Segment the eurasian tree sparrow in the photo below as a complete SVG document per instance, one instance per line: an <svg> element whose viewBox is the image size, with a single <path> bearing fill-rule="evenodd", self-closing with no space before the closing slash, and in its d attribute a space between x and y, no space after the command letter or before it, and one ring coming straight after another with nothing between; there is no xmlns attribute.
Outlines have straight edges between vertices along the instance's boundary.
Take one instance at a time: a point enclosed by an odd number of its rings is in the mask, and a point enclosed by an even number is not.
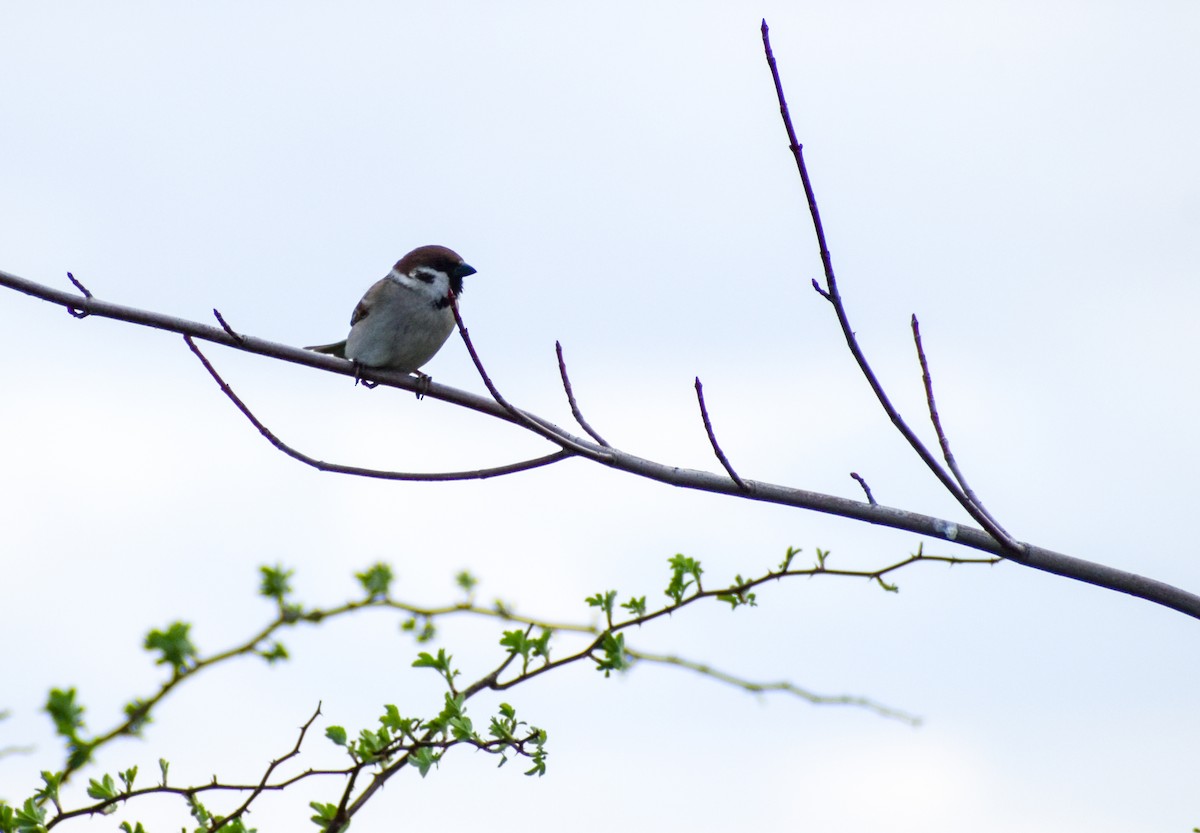
<svg viewBox="0 0 1200 833"><path fill-rule="evenodd" d="M425 377L418 370L435 355L455 328L455 320L451 306L451 297L461 295L463 278L477 272L455 252L445 246L427 245L413 250L398 261L387 275L369 288L355 308L351 318L351 329L347 339L331 344L307 347L308 349L349 359L361 367L397 370Z"/></svg>

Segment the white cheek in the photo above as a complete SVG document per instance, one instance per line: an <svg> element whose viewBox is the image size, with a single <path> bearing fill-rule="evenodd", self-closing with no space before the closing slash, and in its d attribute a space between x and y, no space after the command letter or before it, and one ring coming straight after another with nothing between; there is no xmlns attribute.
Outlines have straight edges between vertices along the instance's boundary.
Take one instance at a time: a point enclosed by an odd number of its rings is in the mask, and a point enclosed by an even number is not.
<svg viewBox="0 0 1200 833"><path fill-rule="evenodd" d="M423 276L432 277L430 281L394 270L388 276L396 282L424 295L437 299L446 297L449 291L449 276L441 271L425 267L419 267L414 270L414 274L420 272Z"/></svg>

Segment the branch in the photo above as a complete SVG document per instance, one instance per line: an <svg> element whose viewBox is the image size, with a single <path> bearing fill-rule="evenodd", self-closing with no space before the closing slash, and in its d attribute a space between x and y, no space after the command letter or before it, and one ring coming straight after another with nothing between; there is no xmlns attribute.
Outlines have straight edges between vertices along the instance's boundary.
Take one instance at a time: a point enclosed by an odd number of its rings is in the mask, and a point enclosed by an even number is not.
<svg viewBox="0 0 1200 833"><path fill-rule="evenodd" d="M782 117L799 174L804 188L826 280L824 291L813 281L817 291L833 306L848 347L866 380L891 421L930 470L960 504L1001 546L1005 556L1023 564L1028 546L1016 541L994 522L960 487L908 425L891 402L866 358L848 318L848 314L839 291L815 195L803 157L803 149L796 137L776 61L770 46L769 29L764 18L761 29L765 55L771 71Z"/></svg>
<svg viewBox="0 0 1200 833"><path fill-rule="evenodd" d="M434 382L424 386L412 375L391 371L375 371L372 376L381 384L412 392L423 390L424 395L532 430L528 422L552 431L556 437L567 438L585 452L577 455L624 472L678 487L810 510L950 541L979 551L1000 555L1024 566L1140 598L1200 619L1200 596L1163 582L1026 543L1022 552L1016 552L982 529L902 509L759 481L743 480L752 490L745 493L728 476L678 467L650 460L616 449L603 447L571 435L547 420L522 410L513 409L520 417L494 400ZM0 284L31 296L97 317L110 318L192 337L247 352L343 375L352 379L356 375L353 362L245 335L239 341L224 330L171 316L90 298L51 288L0 270Z"/></svg>

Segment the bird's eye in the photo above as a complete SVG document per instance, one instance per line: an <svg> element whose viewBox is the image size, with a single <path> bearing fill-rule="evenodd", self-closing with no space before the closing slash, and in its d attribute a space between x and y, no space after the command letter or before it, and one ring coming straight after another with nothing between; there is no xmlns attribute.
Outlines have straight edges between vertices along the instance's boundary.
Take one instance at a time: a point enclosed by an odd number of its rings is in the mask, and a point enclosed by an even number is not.
<svg viewBox="0 0 1200 833"><path fill-rule="evenodd" d="M438 273L434 270L425 268L418 268L410 272L411 276L428 284L433 282Z"/></svg>

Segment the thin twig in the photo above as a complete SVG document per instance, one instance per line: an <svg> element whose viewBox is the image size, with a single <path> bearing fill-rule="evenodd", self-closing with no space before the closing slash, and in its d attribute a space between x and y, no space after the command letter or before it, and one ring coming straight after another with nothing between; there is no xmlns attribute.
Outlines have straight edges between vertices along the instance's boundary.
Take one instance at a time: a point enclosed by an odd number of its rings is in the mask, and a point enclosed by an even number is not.
<svg viewBox="0 0 1200 833"><path fill-rule="evenodd" d="M215 369L196 345L190 335L183 335L184 340L225 394L241 412L273 446L291 458L322 471L387 480L412 481L449 481L490 478L528 470L558 462L573 455L570 451L563 449L545 456L497 467L469 471L420 473L380 470L325 462L311 457L291 447L282 441L256 417Z"/></svg>
<svg viewBox="0 0 1200 833"><path fill-rule="evenodd" d="M817 694L787 681L760 683L746 680L703 664L676 656L647 653L627 648L626 653L637 660L680 667L756 694L775 691L788 693L815 705L847 705L866 709L884 717L898 720L915 727L921 724L921 718L906 712L888 707L868 698L849 695L825 695Z"/></svg>
<svg viewBox="0 0 1200 833"><path fill-rule="evenodd" d="M702 384L699 377L695 377L695 389L704 427L714 452L717 458L731 478L742 491L748 492L752 491L751 487L743 481L734 469L717 441L707 410L704 398Z"/></svg>
<svg viewBox="0 0 1200 833"><path fill-rule="evenodd" d="M223 330L233 338L240 344L244 343L244 338L230 327L218 309L214 308L212 309L213 314L220 324Z"/></svg>
<svg viewBox="0 0 1200 833"><path fill-rule="evenodd" d="M309 729L321 713L320 701L314 712L300 729L298 737L292 749L282 757L272 760L260 780L257 788L250 793L241 806L214 824L210 829L211 833L215 832L234 820L244 815L252 802L268 788L270 777L278 766L288 760L298 755L306 735Z"/></svg>
<svg viewBox="0 0 1200 833"><path fill-rule="evenodd" d="M834 308L846 342L861 371L889 418L930 470L960 504L1003 548L1006 556L1021 561L1027 558L1027 545L1018 542L1002 529L965 494L953 477L940 463L908 425L891 402L865 356L849 321L847 312L839 291L815 195L803 157L803 149L797 139L784 93L778 67L770 45L768 26L764 18L762 25L762 37L766 58L770 68L791 150L804 188L826 280L825 295Z"/></svg>
<svg viewBox="0 0 1200 833"><path fill-rule="evenodd" d="M592 428L583 416L575 398L565 363L561 342L556 341L555 346L560 374L573 416L582 429L603 447L611 448L610 444Z"/></svg>
<svg viewBox="0 0 1200 833"><path fill-rule="evenodd" d="M853 479L857 481L863 490L868 501L872 505L878 505L873 495L869 486L863 477L862 477L856 472L851 472L850 475Z"/></svg>
<svg viewBox="0 0 1200 833"><path fill-rule="evenodd" d="M72 273L68 270L67 275L69 280L84 296L88 300L92 299L93 295L90 290L74 277ZM90 313L86 310L81 310L68 305L67 310L72 316L80 319L88 317Z"/></svg>
<svg viewBox="0 0 1200 833"><path fill-rule="evenodd" d="M951 450L949 441L944 431L936 404L931 376L922 340L917 316L913 314L911 318L911 325L916 349L922 373L922 377L931 420L947 465L968 498L999 528L1003 528L983 504L967 482Z"/></svg>

